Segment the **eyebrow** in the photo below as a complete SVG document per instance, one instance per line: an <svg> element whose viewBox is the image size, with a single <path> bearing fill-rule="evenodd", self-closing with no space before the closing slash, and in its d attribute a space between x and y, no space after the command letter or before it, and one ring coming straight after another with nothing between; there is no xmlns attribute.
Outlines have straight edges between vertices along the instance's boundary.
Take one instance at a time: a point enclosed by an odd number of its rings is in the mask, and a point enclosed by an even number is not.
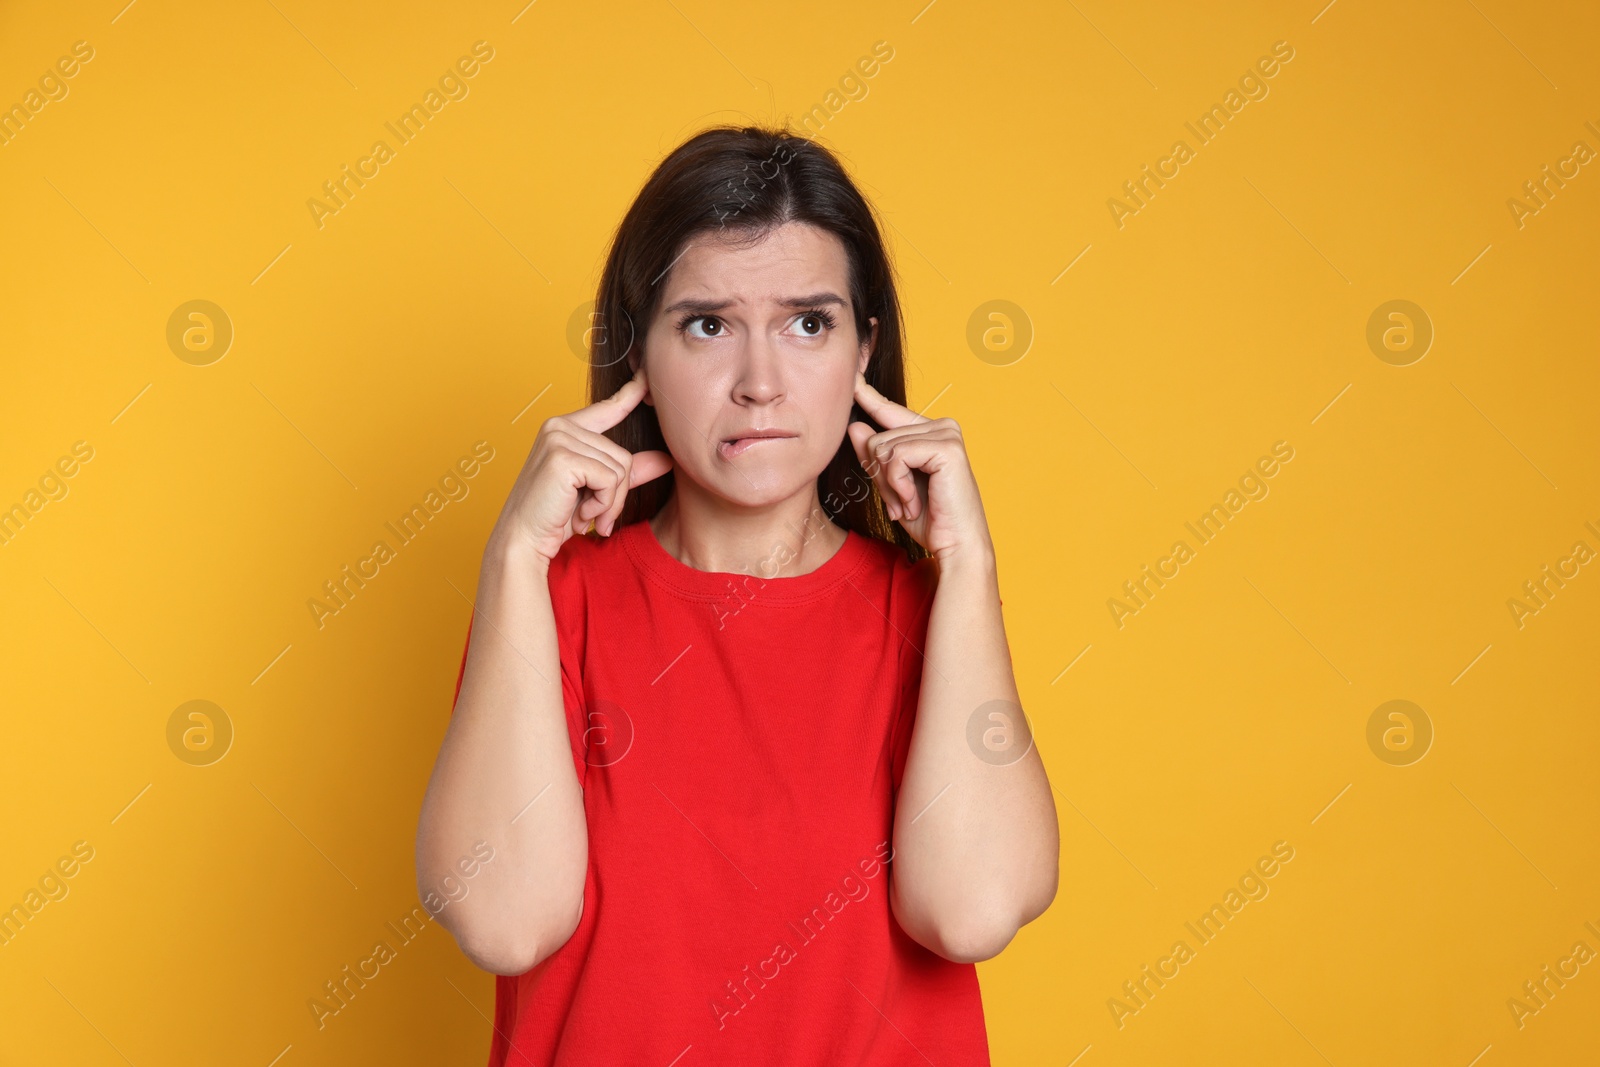
<svg viewBox="0 0 1600 1067"><path fill-rule="evenodd" d="M688 298L663 308L660 314L669 315L679 311L685 311L700 314L710 314L732 306L735 301ZM778 305L790 308L805 308L818 307L832 304L844 307L847 303L842 297L831 292L822 292L814 294L780 299Z"/></svg>

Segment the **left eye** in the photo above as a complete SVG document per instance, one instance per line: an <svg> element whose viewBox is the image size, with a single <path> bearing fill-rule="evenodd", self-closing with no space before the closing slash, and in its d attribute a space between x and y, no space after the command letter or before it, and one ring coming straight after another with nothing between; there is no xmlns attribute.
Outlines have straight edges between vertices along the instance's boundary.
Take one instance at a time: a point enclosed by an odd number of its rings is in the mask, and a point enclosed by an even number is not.
<svg viewBox="0 0 1600 1067"><path fill-rule="evenodd" d="M824 317L817 313L806 313L798 318L798 322L803 333L809 336L817 336L825 332L828 324Z"/></svg>

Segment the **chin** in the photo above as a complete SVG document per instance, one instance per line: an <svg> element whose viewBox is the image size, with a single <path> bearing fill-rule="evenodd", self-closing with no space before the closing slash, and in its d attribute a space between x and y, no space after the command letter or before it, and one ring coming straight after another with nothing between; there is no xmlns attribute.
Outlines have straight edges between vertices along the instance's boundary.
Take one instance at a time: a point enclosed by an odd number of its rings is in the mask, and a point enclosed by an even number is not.
<svg viewBox="0 0 1600 1067"><path fill-rule="evenodd" d="M752 475L755 486L735 476L731 481L727 480L719 487L722 491L718 494L731 503L746 508L757 509L777 505L803 491L808 483L804 481L794 481L788 478L770 481Z"/></svg>
<svg viewBox="0 0 1600 1067"><path fill-rule="evenodd" d="M733 505L752 509L776 505L806 491L814 485L823 468L819 467L814 473L802 470L762 468L753 464L733 471L724 466L708 481L696 473L695 481L709 492Z"/></svg>

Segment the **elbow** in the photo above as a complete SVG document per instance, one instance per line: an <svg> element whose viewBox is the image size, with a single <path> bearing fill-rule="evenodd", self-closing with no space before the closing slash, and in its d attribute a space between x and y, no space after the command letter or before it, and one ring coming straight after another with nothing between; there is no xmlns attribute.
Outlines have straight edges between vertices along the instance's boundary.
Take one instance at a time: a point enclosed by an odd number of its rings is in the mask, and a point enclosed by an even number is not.
<svg viewBox="0 0 1600 1067"><path fill-rule="evenodd" d="M563 919L544 928L511 929L474 922L460 922L450 930L462 952L476 967L495 975L516 976L530 971L566 944L576 930L583 908L581 898Z"/></svg>
<svg viewBox="0 0 1600 1067"><path fill-rule="evenodd" d="M957 963L975 963L985 961L999 955L1015 938L1021 928L1042 914L1053 900L1056 889L1053 879L1046 892L1042 890L1025 901L1016 902L1015 906L984 914L975 912L929 924L931 944L923 943L943 957Z"/></svg>
<svg viewBox="0 0 1600 1067"><path fill-rule="evenodd" d="M456 940L463 953L477 968L496 975L514 976L526 973L549 956L549 951L544 951L535 939L517 940L510 938L471 938L457 935Z"/></svg>
<svg viewBox="0 0 1600 1067"><path fill-rule="evenodd" d="M1043 913L1053 900L1057 889L1056 868L1051 864L1048 878L1032 890L1005 901L994 901L993 906L935 907L925 900L921 906L909 905L892 892L891 907L897 921L909 936L937 955L956 963L978 963L997 957L1015 938L1020 929Z"/></svg>
<svg viewBox="0 0 1600 1067"><path fill-rule="evenodd" d="M1025 925L1042 915L1049 907L1057 896L1059 888L1059 861L1054 858L1041 873L1022 904L1022 919L1018 926Z"/></svg>
<svg viewBox="0 0 1600 1067"><path fill-rule="evenodd" d="M891 909L897 922L908 936L933 953L955 963L977 963L996 957L1014 938L1021 925L1000 916L980 913L975 909L935 909L911 905L899 899L891 887Z"/></svg>
<svg viewBox="0 0 1600 1067"><path fill-rule="evenodd" d="M958 963L978 963L994 958L1013 940L1020 927L1005 921L974 922L973 921L945 923L931 931L934 944L927 947L945 959Z"/></svg>

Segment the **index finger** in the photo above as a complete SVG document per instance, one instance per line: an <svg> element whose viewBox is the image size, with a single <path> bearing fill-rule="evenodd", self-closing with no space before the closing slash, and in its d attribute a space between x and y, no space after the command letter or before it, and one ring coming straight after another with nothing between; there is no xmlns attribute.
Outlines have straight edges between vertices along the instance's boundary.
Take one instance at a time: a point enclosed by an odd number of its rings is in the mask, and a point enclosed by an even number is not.
<svg viewBox="0 0 1600 1067"><path fill-rule="evenodd" d="M932 421L885 397L867 382L863 374L858 371L855 384L854 397L863 409L886 429Z"/></svg>
<svg viewBox="0 0 1600 1067"><path fill-rule="evenodd" d="M580 428L600 433L620 423L637 405L646 391L642 360L633 376L611 395L570 414L568 418Z"/></svg>

